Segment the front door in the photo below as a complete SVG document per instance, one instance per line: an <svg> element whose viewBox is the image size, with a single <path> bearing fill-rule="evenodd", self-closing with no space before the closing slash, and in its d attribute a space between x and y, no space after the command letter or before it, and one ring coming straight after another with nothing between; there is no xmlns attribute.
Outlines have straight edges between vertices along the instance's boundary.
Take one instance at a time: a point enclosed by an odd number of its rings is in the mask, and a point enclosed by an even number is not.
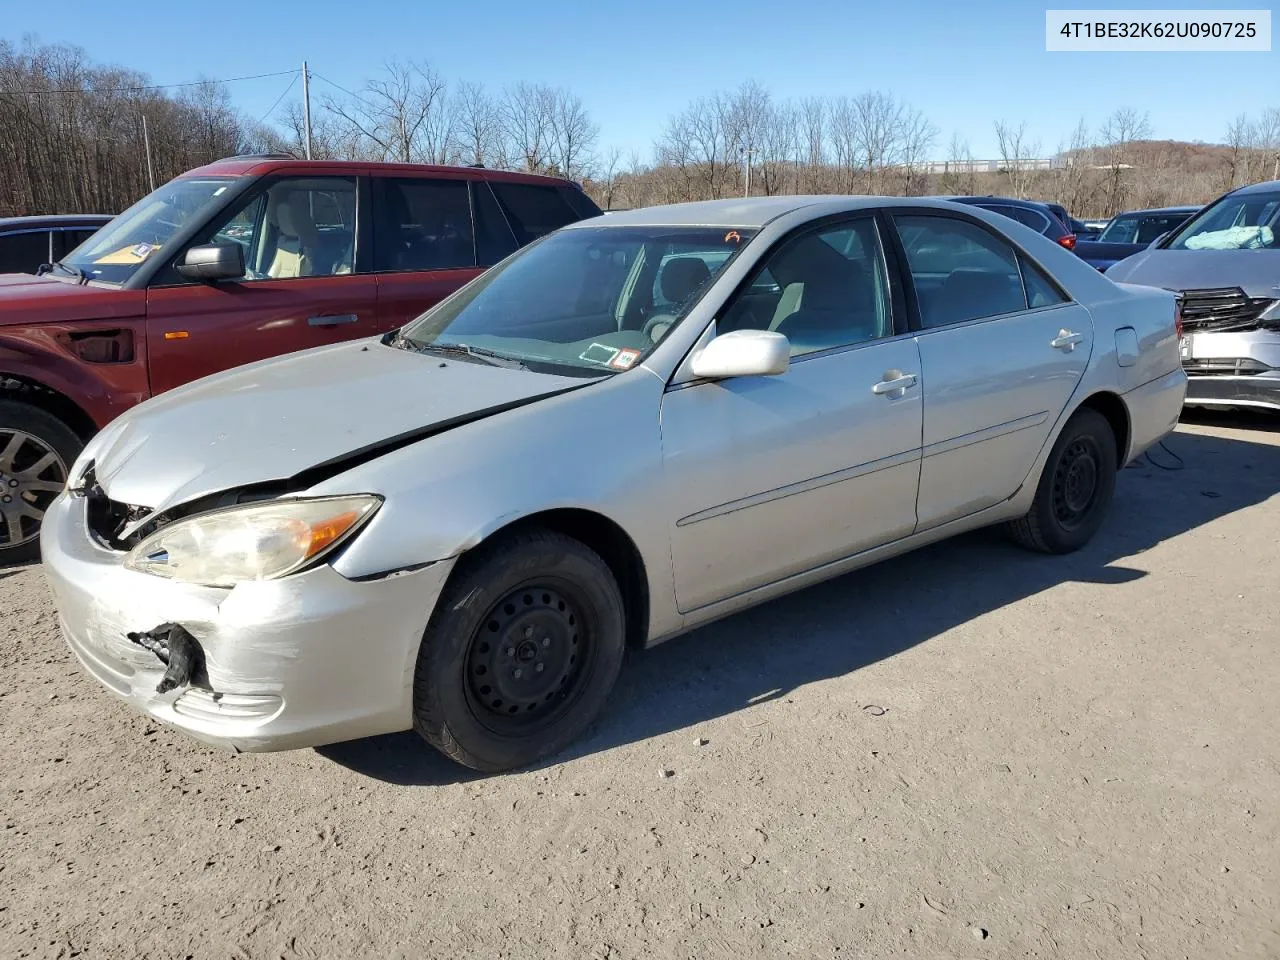
<svg viewBox="0 0 1280 960"><path fill-rule="evenodd" d="M971 514L1009 498L1019 489L1083 375L1092 350L1093 328L1088 309L1072 301L1024 254L976 222L944 216L899 215L893 218L906 253L918 304L920 357L925 385L921 476L918 509L920 530Z"/></svg>
<svg viewBox="0 0 1280 960"><path fill-rule="evenodd" d="M793 362L785 375L675 385L663 397L661 424L677 598L682 613L910 534L915 528L923 388L916 342L896 328L886 266L875 219L864 217L803 232L780 246L742 289L747 292L721 312L717 329L773 329L791 339ZM762 303L762 292L772 289L772 302Z"/></svg>
<svg viewBox="0 0 1280 960"><path fill-rule="evenodd" d="M170 270L162 273L148 291L147 340L152 393L158 393L206 375L260 359L376 333L377 286L374 277L356 273L356 179L348 177L282 178L251 194L198 237L195 243L237 243L243 247L247 273L239 280L214 283L187 282Z"/></svg>

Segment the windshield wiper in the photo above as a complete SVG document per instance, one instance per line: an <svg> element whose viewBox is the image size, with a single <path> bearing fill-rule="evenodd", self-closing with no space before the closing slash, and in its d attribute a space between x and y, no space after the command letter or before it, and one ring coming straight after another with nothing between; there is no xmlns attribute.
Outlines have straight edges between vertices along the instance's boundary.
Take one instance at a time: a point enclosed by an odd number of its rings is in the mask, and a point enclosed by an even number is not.
<svg viewBox="0 0 1280 960"><path fill-rule="evenodd" d="M426 344L402 338L419 351L448 356L465 356L475 358L490 365L517 369L528 370L527 365L519 360L489 349L462 344L443 344L436 342Z"/></svg>
<svg viewBox="0 0 1280 960"><path fill-rule="evenodd" d="M81 285L89 283L89 276L80 268L63 262L60 260L52 262L52 267L65 271L78 280Z"/></svg>

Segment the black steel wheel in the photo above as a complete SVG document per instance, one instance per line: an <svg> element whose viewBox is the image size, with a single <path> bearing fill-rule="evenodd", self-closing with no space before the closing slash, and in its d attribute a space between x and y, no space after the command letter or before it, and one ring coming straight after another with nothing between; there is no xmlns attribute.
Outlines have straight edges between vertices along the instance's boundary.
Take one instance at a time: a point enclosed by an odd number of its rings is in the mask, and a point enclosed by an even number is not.
<svg viewBox="0 0 1280 960"><path fill-rule="evenodd" d="M1022 545L1039 552L1066 553L1078 549L1090 540L1100 526L1112 499L1118 466L1118 458L1115 434L1106 418L1093 408L1081 408L1068 421L1047 459L1031 507L1026 515L1007 526L1011 536Z"/></svg>
<svg viewBox="0 0 1280 960"><path fill-rule="evenodd" d="M478 770L493 772L523 767L559 751L582 732L605 705L619 671L625 647L623 603L616 580L602 559L579 541L548 530L526 530L484 545L462 558L441 595L419 651L414 683L414 726L427 741L458 762Z"/></svg>
<svg viewBox="0 0 1280 960"><path fill-rule="evenodd" d="M39 555L39 535L45 513L66 484L70 467L83 445L73 431L46 411L20 402L0 401L0 565L37 560Z"/></svg>

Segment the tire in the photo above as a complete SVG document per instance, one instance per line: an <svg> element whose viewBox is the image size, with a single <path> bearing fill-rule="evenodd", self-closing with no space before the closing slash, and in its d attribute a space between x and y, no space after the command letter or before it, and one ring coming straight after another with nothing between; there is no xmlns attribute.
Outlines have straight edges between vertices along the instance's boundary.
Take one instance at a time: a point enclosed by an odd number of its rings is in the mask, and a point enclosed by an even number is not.
<svg viewBox="0 0 1280 960"><path fill-rule="evenodd" d="M1092 538L1101 524L1112 500L1117 472L1116 439L1110 424L1102 414L1090 408L1082 408L1071 417L1055 444L1045 464L1031 507L1025 516L1008 524L1007 529L1013 539L1026 548L1045 553L1064 554L1080 549Z"/></svg>
<svg viewBox="0 0 1280 960"><path fill-rule="evenodd" d="M414 678L414 727L422 737L454 761L483 772L499 772L527 766L555 753L579 736L605 705L617 677L625 649L624 607L619 588L605 561L579 541L551 531L532 530L499 539L462 558L439 599L419 651Z"/></svg>
<svg viewBox="0 0 1280 960"><path fill-rule="evenodd" d="M51 502L65 486L70 468L84 445L75 432L63 422L43 409L18 401L0 400L0 566L34 561L39 558L39 532L41 519Z"/></svg>

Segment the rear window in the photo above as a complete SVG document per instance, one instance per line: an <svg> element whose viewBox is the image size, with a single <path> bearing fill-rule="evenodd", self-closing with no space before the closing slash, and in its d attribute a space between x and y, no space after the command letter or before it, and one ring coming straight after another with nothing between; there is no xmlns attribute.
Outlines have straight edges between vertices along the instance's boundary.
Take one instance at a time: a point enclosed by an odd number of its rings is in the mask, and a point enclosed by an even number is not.
<svg viewBox="0 0 1280 960"><path fill-rule="evenodd" d="M463 180L378 178L375 206L375 269L379 271L423 271L473 267L476 262L467 182Z"/></svg>
<svg viewBox="0 0 1280 960"><path fill-rule="evenodd" d="M556 187L495 181L491 185L520 244L524 245L565 225L581 219Z"/></svg>

